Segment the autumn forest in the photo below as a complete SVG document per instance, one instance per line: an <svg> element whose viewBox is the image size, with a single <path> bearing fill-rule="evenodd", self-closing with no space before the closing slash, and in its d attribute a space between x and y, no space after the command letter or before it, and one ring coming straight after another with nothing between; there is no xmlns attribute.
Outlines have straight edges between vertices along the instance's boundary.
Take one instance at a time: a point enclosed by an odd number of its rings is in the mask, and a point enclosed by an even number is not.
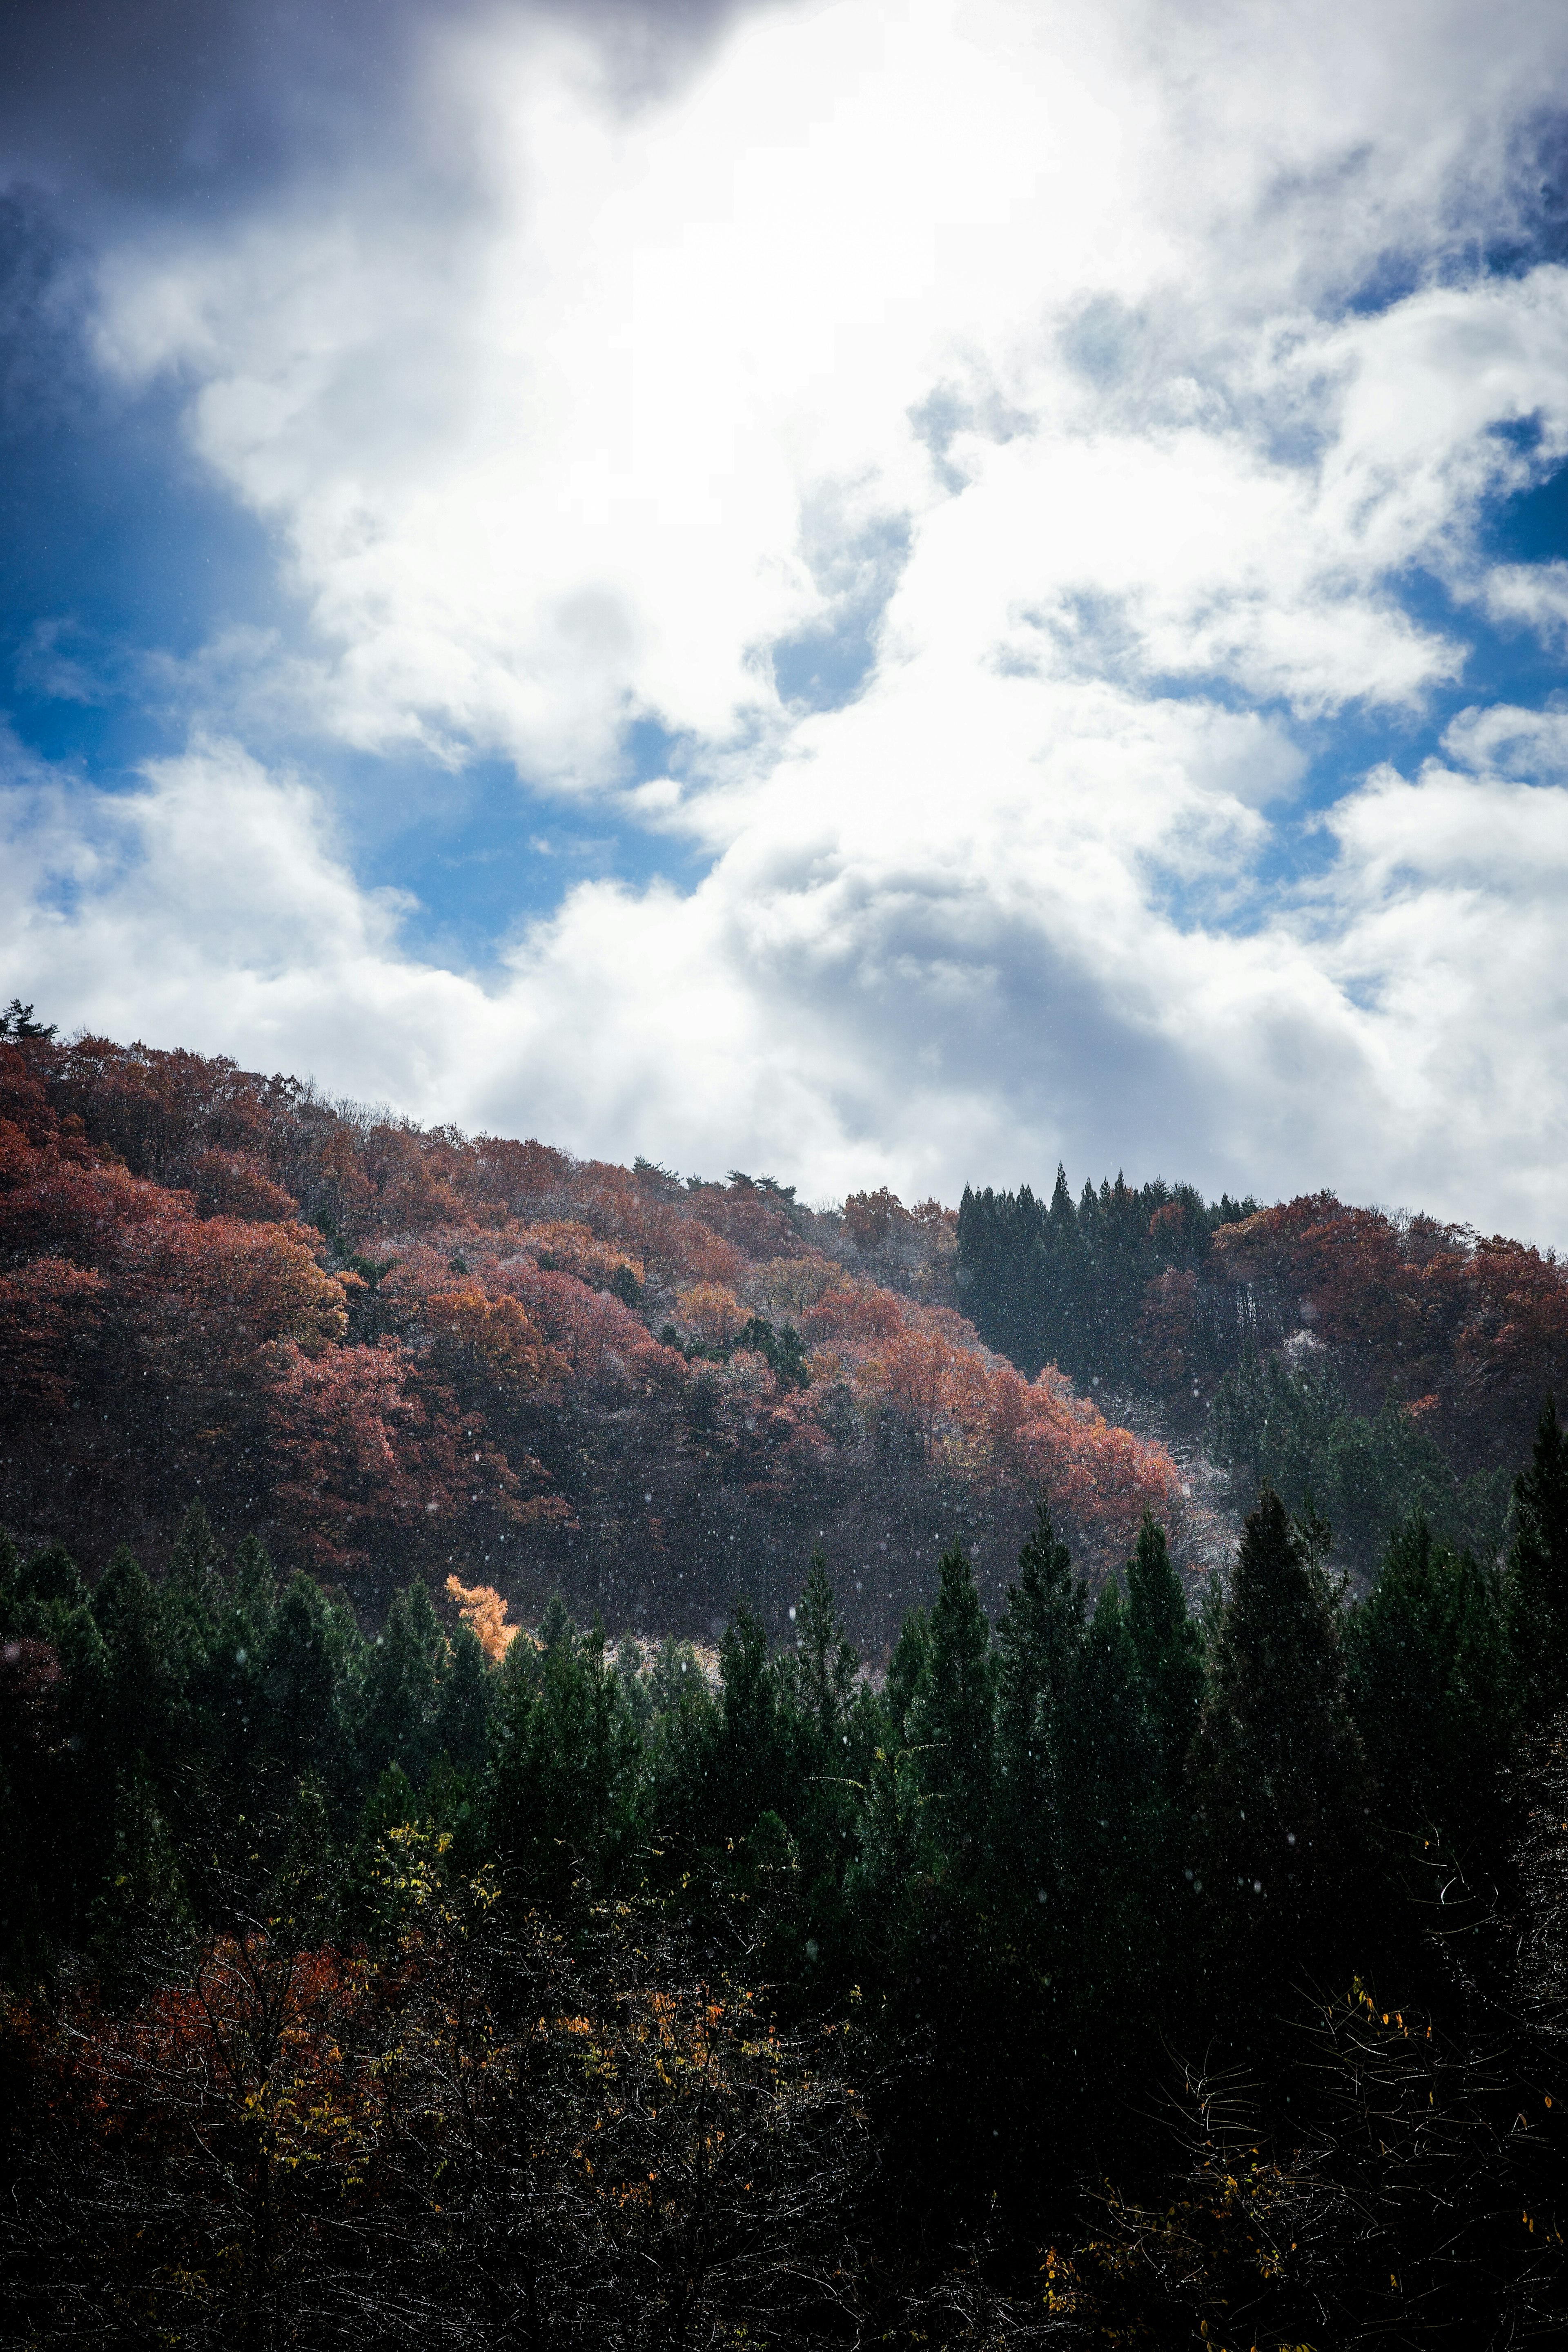
<svg viewBox="0 0 1568 2352"><path fill-rule="evenodd" d="M545 1143L426 1128L198 1055L58 1035L18 1002L0 1024L0 2332L25 2345L687 2347L1507 2345L1567 2326L1568 1528L1568 1270L1527 1244L1310 1192L1274 1205L1119 1175L906 1203L883 1188L811 1208L774 1175L588 1162Z"/></svg>

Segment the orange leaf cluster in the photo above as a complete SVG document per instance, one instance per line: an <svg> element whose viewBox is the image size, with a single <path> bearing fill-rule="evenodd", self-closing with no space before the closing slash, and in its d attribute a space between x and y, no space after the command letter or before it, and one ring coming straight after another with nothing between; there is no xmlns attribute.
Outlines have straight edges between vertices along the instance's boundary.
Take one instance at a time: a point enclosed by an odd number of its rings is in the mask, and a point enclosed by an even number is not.
<svg viewBox="0 0 1568 2352"><path fill-rule="evenodd" d="M474 1630L488 1659L494 1664L503 1657L522 1629L507 1622L508 1604L497 1590L489 1585L464 1586L455 1574L446 1579L446 1591L458 1602L460 1617Z"/></svg>

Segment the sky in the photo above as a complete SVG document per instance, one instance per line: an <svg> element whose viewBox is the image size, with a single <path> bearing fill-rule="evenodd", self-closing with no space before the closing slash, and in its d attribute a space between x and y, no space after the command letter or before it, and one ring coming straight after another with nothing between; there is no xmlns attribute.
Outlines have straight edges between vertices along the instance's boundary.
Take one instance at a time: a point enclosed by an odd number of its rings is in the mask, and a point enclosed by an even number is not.
<svg viewBox="0 0 1568 2352"><path fill-rule="evenodd" d="M1568 1246L1568 12L1553 0L59 0L0 16L0 982L63 1028L194 1047L414 1116L695 1172L767 1171L820 1202L886 1181L905 1198L1124 1171L1272 1199L1316 1189Z"/></svg>

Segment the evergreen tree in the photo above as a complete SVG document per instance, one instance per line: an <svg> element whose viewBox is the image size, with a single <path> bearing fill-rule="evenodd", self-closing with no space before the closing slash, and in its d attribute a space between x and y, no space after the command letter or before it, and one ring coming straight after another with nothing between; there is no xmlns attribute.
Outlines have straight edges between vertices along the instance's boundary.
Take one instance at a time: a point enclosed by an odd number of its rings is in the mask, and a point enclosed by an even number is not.
<svg viewBox="0 0 1568 2352"><path fill-rule="evenodd" d="M911 1727L914 1706L929 1676L931 1643L929 1612L919 1606L907 1612L892 1651L885 1678L884 1694L893 1747L904 1748L914 1735Z"/></svg>
<svg viewBox="0 0 1568 2352"><path fill-rule="evenodd" d="M1348 1620L1345 1644L1351 1707L1376 1777L1382 1818L1403 1843L1433 1832L1446 1851L1463 1855L1479 1844L1500 1853L1507 1836L1499 1776L1513 1745L1515 1705L1499 1580L1493 1572L1435 1543L1423 1515L1416 1511L1389 1544L1378 1584Z"/></svg>
<svg viewBox="0 0 1568 2352"><path fill-rule="evenodd" d="M917 1769L917 1759L905 1749L883 1746L871 1751L862 1782L856 1818L856 1850L846 1874L844 1894L856 1943L881 1980L896 1986L914 1925L917 1904L936 1858L928 1826L930 1806Z"/></svg>
<svg viewBox="0 0 1568 2352"><path fill-rule="evenodd" d="M1159 1744L1161 1774L1166 1792L1173 1795L1181 1788L1184 1768L1202 1699L1204 1675L1201 1631L1187 1609L1185 1589L1169 1554L1164 1528L1145 1511L1126 1571L1127 1621L1150 1716Z"/></svg>
<svg viewBox="0 0 1568 2352"><path fill-rule="evenodd" d="M189 1506L170 1559L169 1581L175 1588L188 1593L204 1607L214 1583L222 1576L223 1554L212 1529L204 1504L198 1498Z"/></svg>
<svg viewBox="0 0 1568 2352"><path fill-rule="evenodd" d="M795 1681L801 1706L824 1753L832 1749L844 1737L844 1720L861 1663L843 1630L821 1550L813 1549L798 1612L798 1658Z"/></svg>
<svg viewBox="0 0 1568 2352"><path fill-rule="evenodd" d="M396 1761L415 1786L423 1786L440 1745L438 1724L444 1674L447 1664L447 1643L424 1584L414 1582L394 1595L382 1633L371 1650L361 1742L365 1765L373 1773Z"/></svg>
<svg viewBox="0 0 1568 2352"><path fill-rule="evenodd" d="M544 1654L538 1679L517 1677L502 1694L489 1801L490 1835L519 1891L566 1902L578 1877L606 1884L624 1863L643 1827L641 1743L614 1667L605 1656L602 1627L572 1641L559 1641Z"/></svg>
<svg viewBox="0 0 1568 2352"><path fill-rule="evenodd" d="M1070 1660L1070 1681L1051 1732L1053 1792L1061 1882L1076 1979L1094 1989L1097 2003L1121 2010L1134 1983L1146 2000L1153 1991L1159 1957L1153 1927L1163 1813L1160 1738L1147 1709L1145 1687L1126 1608L1114 1583L1105 1585Z"/></svg>
<svg viewBox="0 0 1568 2352"><path fill-rule="evenodd" d="M351 1669L350 1629L313 1580L300 1571L292 1578L279 1600L264 1653L260 1678L261 1747L290 1786L308 1772L316 1772L334 1798L343 1791L349 1776L351 1750L350 1718Z"/></svg>
<svg viewBox="0 0 1568 2352"><path fill-rule="evenodd" d="M1009 1587L1005 1612L998 1630L999 1762L1008 1778L1020 1787L1045 1789L1046 1736L1061 1707L1071 1681L1073 1659L1082 1637L1087 1591L1073 1576L1070 1549L1056 1537L1048 1505L1039 1505L1037 1523L1019 1554L1019 1579Z"/></svg>
<svg viewBox="0 0 1568 2352"><path fill-rule="evenodd" d="M202 1681L211 1802L226 1807L243 1807L243 1790L251 1772L252 1743L266 1713L261 1686L262 1668L277 1612L277 1578L264 1544L254 1535L244 1538L235 1551L232 1575L221 1580L214 1601L214 1633Z"/></svg>
<svg viewBox="0 0 1568 2352"><path fill-rule="evenodd" d="M319 1944L339 1930L340 1860L325 1790L315 1773L308 1771L298 1785L288 1822L287 1835L272 1897L273 1934L288 1940L294 1950Z"/></svg>
<svg viewBox="0 0 1568 2352"><path fill-rule="evenodd" d="M933 1801L933 1828L944 1850L964 1875L975 1870L983 1853L994 1781L996 1667L990 1627L980 1603L970 1561L956 1541L943 1556L939 1569L939 1589L930 1614L929 1656L908 1718L913 1745L919 1750L922 1785Z"/></svg>
<svg viewBox="0 0 1568 2352"><path fill-rule="evenodd" d="M492 1678L481 1643L470 1626L463 1622L451 1639L449 1663L442 1685L435 1727L436 1746L458 1773L476 1777L483 1771L487 1753L493 1701Z"/></svg>
<svg viewBox="0 0 1568 2352"><path fill-rule="evenodd" d="M246 1647L247 1654L259 1658L268 1636L277 1603L277 1579L274 1565L263 1541L252 1534L243 1538L236 1548L227 1599L238 1646Z"/></svg>
<svg viewBox="0 0 1568 2352"><path fill-rule="evenodd" d="M419 1819L419 1806L413 1787L402 1765L394 1759L381 1772L361 1806L345 1872L342 1896L348 1921L356 1932L375 1940L395 1934L402 1911L392 1887L396 1873L389 1868L384 1842L389 1832L413 1823Z"/></svg>
<svg viewBox="0 0 1568 2352"><path fill-rule="evenodd" d="M166 1650L163 1615L156 1591L129 1548L121 1545L112 1556L92 1596L91 1611L105 1644L107 1664L106 1738L112 1759L123 1769L141 1752L156 1766L168 1767L174 1726L174 1694Z"/></svg>
<svg viewBox="0 0 1568 2352"><path fill-rule="evenodd" d="M1537 1725L1555 1712L1568 1694L1568 1434L1559 1422L1553 1397L1548 1395L1538 1423L1530 1467L1520 1475L1514 1487L1515 1532L1510 1553L1505 1585L1507 1625L1527 1718Z"/></svg>
<svg viewBox="0 0 1568 2352"><path fill-rule="evenodd" d="M1006 1608L998 1631L998 1861L1005 1885L1038 1929L1052 1928L1062 1895L1063 1859L1060 1849L1058 1779L1062 1714L1083 1637L1086 1590L1073 1576L1069 1548L1056 1537L1048 1506L1040 1503L1036 1525L1019 1553L1018 1580L1009 1588Z"/></svg>
<svg viewBox="0 0 1568 2352"><path fill-rule="evenodd" d="M5 1685L0 1695L0 1764L8 1783L11 1811L6 1869L22 1868L31 1875L34 1895L12 1916L31 1917L28 1936L63 1937L78 1929L108 1861L112 1830L113 1774L106 1734L109 1663L79 1571L66 1548L56 1542L21 1560L8 1543L0 1556L0 1662Z"/></svg>
<svg viewBox="0 0 1568 2352"><path fill-rule="evenodd" d="M540 1622L538 1636L539 1649L547 1656L570 1646L575 1637L575 1627L558 1591L550 1596Z"/></svg>
<svg viewBox="0 0 1568 2352"><path fill-rule="evenodd" d="M796 1812L796 1759L781 1674L769 1654L765 1628L744 1604L737 1608L720 1643L721 1696L708 1773L707 1839L746 1835L763 1811L774 1810L791 1822Z"/></svg>
<svg viewBox="0 0 1568 2352"><path fill-rule="evenodd" d="M1310 1972L1357 1929L1352 1897L1360 1892L1367 1841L1369 1800L1364 1757L1346 1704L1345 1671L1336 1605L1324 1571L1314 1563L1278 1495L1267 1488L1244 1527L1228 1599L1219 1615L1206 1694L1190 1759L1190 1782L1198 1817L1198 1874L1207 1885L1225 1960L1238 1971L1260 1966L1274 1976Z"/></svg>

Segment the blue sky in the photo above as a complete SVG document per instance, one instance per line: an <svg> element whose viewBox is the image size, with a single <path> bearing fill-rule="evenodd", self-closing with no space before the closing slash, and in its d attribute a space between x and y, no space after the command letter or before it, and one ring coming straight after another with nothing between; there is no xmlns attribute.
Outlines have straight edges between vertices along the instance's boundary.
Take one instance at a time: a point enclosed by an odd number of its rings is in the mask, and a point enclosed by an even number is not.
<svg viewBox="0 0 1568 2352"><path fill-rule="evenodd" d="M1274 1195L1319 1185L1566 1244L1563 902L1568 887L1568 25L1551 5L1066 5L993 0L718 8L96 6L84 0L15 22L0 111L0 820L4 985L62 1021L308 1071L334 1091L616 1157L772 1168L819 1198L887 1180L906 1195L1119 1167Z"/></svg>

